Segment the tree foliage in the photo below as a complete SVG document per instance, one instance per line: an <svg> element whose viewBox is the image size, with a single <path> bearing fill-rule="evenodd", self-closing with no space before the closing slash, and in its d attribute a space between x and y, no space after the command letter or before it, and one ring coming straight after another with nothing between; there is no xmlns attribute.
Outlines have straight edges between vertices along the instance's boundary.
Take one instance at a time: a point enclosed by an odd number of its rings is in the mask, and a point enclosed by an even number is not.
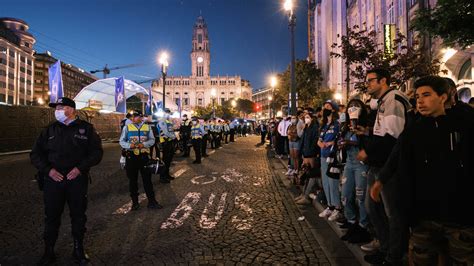
<svg viewBox="0 0 474 266"><path fill-rule="evenodd" d="M215 105L215 113L216 117L217 117L229 120L238 116L238 114L237 110L233 109L230 104L225 103L224 105ZM213 114L213 111L212 104L207 105L209 106L203 107L195 107L194 111L196 116L206 119L212 118Z"/></svg>
<svg viewBox="0 0 474 266"><path fill-rule="evenodd" d="M320 100L320 92L322 77L320 69L318 69L314 63L309 62L306 60L297 60L295 66L295 83L296 91L298 94L298 106L315 106ZM275 87L274 96L275 109L280 109L282 105L287 105L288 103L289 95L291 87L290 66L282 73L278 74L279 84Z"/></svg>
<svg viewBox="0 0 474 266"><path fill-rule="evenodd" d="M411 46L407 45L407 41L405 36L397 31L393 44L393 50L391 54L385 54L383 43L377 43L377 33L374 31L360 30L357 25L348 30L348 35L340 37L340 42L332 44L332 48L340 48L341 53L335 52L331 52L330 57L341 58L345 60L345 64L349 66L350 70L350 74L349 81L354 84L356 89L365 91L365 82L366 70L373 68L385 68L389 70L392 75L392 82L399 88L411 78L433 74L439 74L441 63L438 59L431 59L429 54L421 48L415 40Z"/></svg>
<svg viewBox="0 0 474 266"><path fill-rule="evenodd" d="M465 48L470 45L474 44L474 2L471 0L438 0L435 8L433 9L421 8L417 11L415 19L413 21L413 25L415 29L423 34L430 35L437 37L442 38L444 46L453 46L457 45L463 48Z"/></svg>

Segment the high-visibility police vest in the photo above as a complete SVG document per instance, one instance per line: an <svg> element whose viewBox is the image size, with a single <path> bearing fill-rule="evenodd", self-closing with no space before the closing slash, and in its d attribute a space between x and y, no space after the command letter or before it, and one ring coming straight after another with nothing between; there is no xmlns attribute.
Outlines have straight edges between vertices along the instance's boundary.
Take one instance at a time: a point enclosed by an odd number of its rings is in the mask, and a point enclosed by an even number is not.
<svg viewBox="0 0 474 266"><path fill-rule="evenodd" d="M170 141L173 139L166 137L163 131L164 130L160 130L160 143L164 143L165 142ZM165 120L166 125L167 127L167 131L171 133L175 131L173 129L173 125L169 120Z"/></svg>
<svg viewBox="0 0 474 266"><path fill-rule="evenodd" d="M202 138L201 132L201 128L199 124L195 124L197 125L193 125L191 129L191 137L194 139Z"/></svg>
<svg viewBox="0 0 474 266"><path fill-rule="evenodd" d="M139 143L142 143L148 140L148 137L150 132L150 128L148 124L144 124L139 128L138 129L134 123L127 125L128 132L127 136L129 143L132 143L136 145ZM145 148L140 149L136 148L135 149L131 149L135 155L139 155L141 153L148 153L150 152L149 148Z"/></svg>

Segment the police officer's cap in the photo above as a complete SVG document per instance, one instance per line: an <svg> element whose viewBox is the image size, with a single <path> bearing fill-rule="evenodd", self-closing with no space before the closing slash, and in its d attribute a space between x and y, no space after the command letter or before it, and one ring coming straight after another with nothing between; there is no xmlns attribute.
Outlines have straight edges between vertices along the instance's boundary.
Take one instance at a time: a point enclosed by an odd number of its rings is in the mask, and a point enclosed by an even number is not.
<svg viewBox="0 0 474 266"><path fill-rule="evenodd" d="M196 116L192 116L191 118L192 120L196 120L200 118Z"/></svg>
<svg viewBox="0 0 474 266"><path fill-rule="evenodd" d="M134 116L141 116L142 118L143 114L142 111L138 110L133 110L132 112L131 110L131 115Z"/></svg>
<svg viewBox="0 0 474 266"><path fill-rule="evenodd" d="M76 108L76 104L75 104L74 100L71 99L66 97L61 97L63 98L58 98L56 102L54 103L49 103L49 106L53 108L57 108L55 107L59 105L63 106L67 106L71 107L75 109Z"/></svg>

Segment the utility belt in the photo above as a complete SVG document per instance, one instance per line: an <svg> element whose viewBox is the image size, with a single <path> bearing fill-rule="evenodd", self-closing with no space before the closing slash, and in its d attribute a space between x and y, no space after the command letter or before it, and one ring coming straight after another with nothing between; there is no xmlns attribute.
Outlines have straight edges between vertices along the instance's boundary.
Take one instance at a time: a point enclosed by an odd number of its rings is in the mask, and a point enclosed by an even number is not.
<svg viewBox="0 0 474 266"><path fill-rule="evenodd" d="M148 158L150 151L149 153L149 149L144 149L138 150L140 149L129 150L123 149L122 152L122 156L129 158L134 157L147 156Z"/></svg>

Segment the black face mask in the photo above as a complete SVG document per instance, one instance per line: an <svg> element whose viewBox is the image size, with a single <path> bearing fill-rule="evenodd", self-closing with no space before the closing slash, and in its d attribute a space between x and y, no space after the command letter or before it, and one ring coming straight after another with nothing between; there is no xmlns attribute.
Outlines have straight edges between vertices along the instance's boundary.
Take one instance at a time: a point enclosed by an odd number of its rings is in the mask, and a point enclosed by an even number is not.
<svg viewBox="0 0 474 266"><path fill-rule="evenodd" d="M331 116L332 110L324 109L323 112L323 117L328 117L330 114Z"/></svg>

